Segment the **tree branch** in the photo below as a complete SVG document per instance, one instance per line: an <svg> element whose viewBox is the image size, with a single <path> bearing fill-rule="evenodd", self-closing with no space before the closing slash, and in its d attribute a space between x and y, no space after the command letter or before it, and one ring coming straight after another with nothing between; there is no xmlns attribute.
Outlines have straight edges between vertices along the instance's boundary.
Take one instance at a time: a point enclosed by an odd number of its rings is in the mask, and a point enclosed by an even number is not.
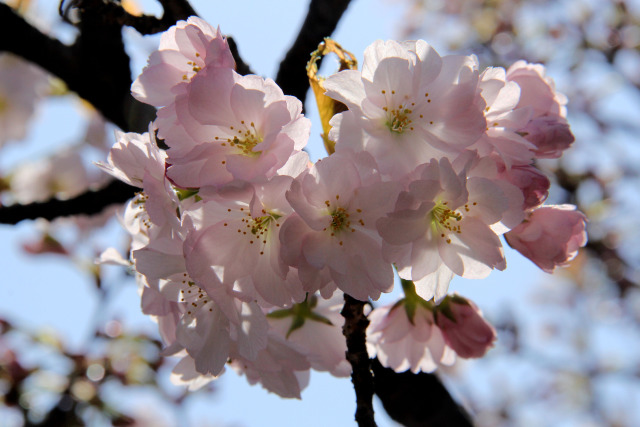
<svg viewBox="0 0 640 427"><path fill-rule="evenodd" d="M385 409L391 418L407 427L420 427L424 426L435 427L472 427L473 423L468 413L459 405L455 402L436 374L422 373L414 374L410 371L402 373L396 373L392 369L383 367L377 358L372 360L371 364L374 374L375 392L381 400Z"/></svg>
<svg viewBox="0 0 640 427"><path fill-rule="evenodd" d="M304 104L309 83L305 68L311 53L317 49L319 43L332 34L351 0L311 0L307 15L296 40L282 61L275 81L282 89L285 94L295 96Z"/></svg>
<svg viewBox="0 0 640 427"><path fill-rule="evenodd" d="M180 20L187 20L191 16L197 16L197 14L193 8L190 4L188 0L158 0L162 6L164 11L164 14L172 19L174 23Z"/></svg>
<svg viewBox="0 0 640 427"><path fill-rule="evenodd" d="M122 40L120 23L105 13L105 4L98 0L77 1L80 20L78 26L80 33L73 45L68 46L55 39L49 37L28 23L5 4L0 4L0 50L13 53L37 65L63 80L70 89L89 102L101 112L104 117L126 131L146 131L149 120L153 118L154 109L138 102L130 94L131 78L128 58Z"/></svg>
<svg viewBox="0 0 640 427"><path fill-rule="evenodd" d="M92 215L102 212L108 205L123 203L135 195L135 192L141 190L119 181L113 181L102 189L95 191L89 191L72 199L66 200L59 200L55 199L45 202L22 205L17 204L0 208L0 224L16 224L25 219L32 219L43 218L49 220L64 216L79 215Z"/></svg>
<svg viewBox="0 0 640 427"><path fill-rule="evenodd" d="M366 331L369 321L364 314L363 310L365 302L359 301L346 294L344 296L345 302L341 314L345 319L345 323L343 327L343 334L346 338L347 348L346 357L352 367L352 380L356 395L356 402L357 406L356 410L355 419L360 427L375 427L374 413L372 401L374 392L374 387L372 374L370 368L370 362L366 347Z"/></svg>
<svg viewBox="0 0 640 427"><path fill-rule="evenodd" d="M186 20L191 16L197 16L197 14L187 0L158 0L163 8L163 14L161 18L149 15L135 16L131 15L124 10L121 5L114 3L109 3L110 7L114 8L113 15L119 17L121 25L129 26L136 29L140 34L147 35L154 34L165 31L177 22L181 20Z"/></svg>

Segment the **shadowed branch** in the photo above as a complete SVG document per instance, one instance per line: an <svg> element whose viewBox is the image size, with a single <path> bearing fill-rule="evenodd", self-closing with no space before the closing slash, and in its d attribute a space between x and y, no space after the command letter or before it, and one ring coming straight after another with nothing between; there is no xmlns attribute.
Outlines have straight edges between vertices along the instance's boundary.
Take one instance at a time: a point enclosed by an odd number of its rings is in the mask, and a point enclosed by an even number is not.
<svg viewBox="0 0 640 427"><path fill-rule="evenodd" d="M333 33L351 0L311 0L308 12L297 38L281 63L275 81L282 89L285 94L295 96L304 104L309 85L306 69L306 65L310 58L310 54L317 49L318 44Z"/></svg>

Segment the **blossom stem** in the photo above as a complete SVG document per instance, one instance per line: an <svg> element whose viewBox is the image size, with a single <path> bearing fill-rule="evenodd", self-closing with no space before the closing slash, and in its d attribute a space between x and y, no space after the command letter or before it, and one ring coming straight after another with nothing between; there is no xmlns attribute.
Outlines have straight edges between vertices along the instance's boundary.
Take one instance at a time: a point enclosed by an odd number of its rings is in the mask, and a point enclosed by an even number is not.
<svg viewBox="0 0 640 427"><path fill-rule="evenodd" d="M374 386L369 357L366 347L366 330L369 324L369 320L364 313L364 308L365 302L357 300L346 294L344 296L345 302L341 314L346 319L343 328L343 334L346 338L347 348L346 357L352 367L352 380L356 395L356 402L357 406L356 410L355 419L359 427L372 427L376 426L372 401L374 392Z"/></svg>

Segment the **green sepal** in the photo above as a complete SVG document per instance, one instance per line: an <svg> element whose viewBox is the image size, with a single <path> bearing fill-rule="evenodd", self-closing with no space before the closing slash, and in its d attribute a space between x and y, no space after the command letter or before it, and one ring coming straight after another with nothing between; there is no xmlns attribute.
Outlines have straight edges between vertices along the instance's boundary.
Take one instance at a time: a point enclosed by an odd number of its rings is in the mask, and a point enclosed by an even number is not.
<svg viewBox="0 0 640 427"><path fill-rule="evenodd" d="M276 319L282 319L293 315L293 313L291 309L279 309L281 310L276 310L267 314L266 317Z"/></svg>
<svg viewBox="0 0 640 427"><path fill-rule="evenodd" d="M439 304L436 309L436 313L440 313L442 314L453 322L458 323L451 309L450 304L454 298L447 295ZM452 302L457 303L456 300ZM466 305L466 299L465 302Z"/></svg>
<svg viewBox="0 0 640 427"><path fill-rule="evenodd" d="M418 295L415 289L415 284L411 281L400 278L405 296L406 297L395 304L403 303L403 304L409 320L412 325L414 324L414 317L418 306L421 306L427 310L433 312L435 305L432 301L427 301Z"/></svg>
<svg viewBox="0 0 640 427"><path fill-rule="evenodd" d="M299 329L303 326L305 322L305 318L300 316L295 316L291 325L286 335L287 340L288 339L291 333L297 329Z"/></svg>
<svg viewBox="0 0 640 427"><path fill-rule="evenodd" d="M197 194L199 190L198 188L184 189L177 189L176 187L175 191L177 195L179 200L182 201L189 198L190 197L197 195Z"/></svg>
<svg viewBox="0 0 640 427"><path fill-rule="evenodd" d="M308 318L313 321L319 322L325 324L329 326L333 326L332 322L330 320L323 316L317 314L317 313L312 312L308 314Z"/></svg>
<svg viewBox="0 0 640 427"><path fill-rule="evenodd" d="M288 317L292 317L292 322L286 336L288 339L292 332L302 327L307 319L325 324L329 326L333 326L332 322L327 318L312 311L317 304L317 298L314 296L309 297L308 294L303 302L298 304L294 304L291 308L276 310L266 315L268 318L279 319L283 319Z"/></svg>

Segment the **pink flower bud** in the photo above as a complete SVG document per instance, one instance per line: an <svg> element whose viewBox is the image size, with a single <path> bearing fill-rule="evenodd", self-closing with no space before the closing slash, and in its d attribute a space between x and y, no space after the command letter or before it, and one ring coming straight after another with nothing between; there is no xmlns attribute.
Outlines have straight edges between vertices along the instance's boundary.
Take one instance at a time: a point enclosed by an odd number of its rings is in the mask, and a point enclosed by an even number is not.
<svg viewBox="0 0 640 427"><path fill-rule="evenodd" d="M68 255L69 253L63 245L53 237L49 235L45 234L39 240L28 242L23 243L22 247L24 251L30 254L35 255L48 253L53 254Z"/></svg>
<svg viewBox="0 0 640 427"><path fill-rule="evenodd" d="M535 167L531 165L516 165L511 167L511 169L507 169L502 165L500 172L500 176L521 190L524 198L524 202L522 206L523 210L529 210L542 204L547 198L550 185L549 179Z"/></svg>
<svg viewBox="0 0 640 427"><path fill-rule="evenodd" d="M456 295L442 303L435 311L435 320L436 324L441 330L447 345L453 349L461 358L478 358L483 356L492 347L496 337L496 331L482 316L481 312L476 305L472 302Z"/></svg>
<svg viewBox="0 0 640 427"><path fill-rule="evenodd" d="M586 217L572 205L554 205L541 207L531 212L526 220L517 227L505 234L506 239L510 246L532 261L545 272L552 273L556 266L564 266L576 256L579 247L583 247L587 243L586 226Z"/></svg>
<svg viewBox="0 0 640 427"><path fill-rule="evenodd" d="M573 142L575 138L570 129L569 125L563 117L551 115L547 115L532 119L524 128L520 130L526 139L532 143L538 148L534 151L536 158L559 158L562 154Z"/></svg>

